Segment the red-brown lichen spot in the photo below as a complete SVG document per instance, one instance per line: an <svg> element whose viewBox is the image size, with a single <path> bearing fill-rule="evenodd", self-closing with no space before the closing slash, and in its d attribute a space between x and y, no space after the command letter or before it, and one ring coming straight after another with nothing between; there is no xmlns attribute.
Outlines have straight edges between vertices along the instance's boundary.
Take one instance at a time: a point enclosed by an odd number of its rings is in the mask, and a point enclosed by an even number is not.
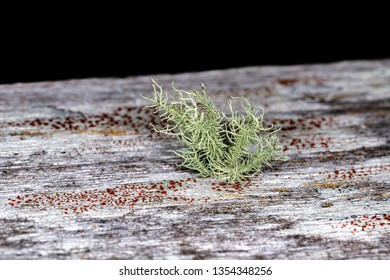
<svg viewBox="0 0 390 280"><path fill-rule="evenodd" d="M346 169L338 169L328 172L319 172L320 175L324 175L329 179L339 180L340 179L344 180L347 179L351 180L356 179L363 178L370 175L376 175L380 174L384 172L390 171L390 164L379 164L381 165L367 166L363 166L359 168L355 167L356 168Z"/></svg>
<svg viewBox="0 0 390 280"><path fill-rule="evenodd" d="M39 209L45 209L48 207L57 208L65 214L77 214L108 208L116 208L133 207L137 205L157 203L165 202L182 203L190 204L199 200L210 199L206 196L200 197L189 195L188 188L198 188L195 178L189 178L180 180L165 180L158 182L127 184L103 189L94 189L82 191L62 192L51 193L47 192L41 192L30 195L19 195L15 198L8 198L8 205L14 207L31 207Z"/></svg>
<svg viewBox="0 0 390 280"><path fill-rule="evenodd" d="M282 78L277 80L276 82L280 85L287 87L291 86L295 86L297 84L305 84L303 85L312 84L318 85L323 83L325 81L322 78L314 76L310 76L308 77L298 77Z"/></svg>
<svg viewBox="0 0 390 280"><path fill-rule="evenodd" d="M239 193L244 191L250 184L249 180L235 183L215 182L211 183L205 179L197 180L193 177L179 180L165 180L157 182L126 184L103 189L94 189L82 191L54 192L56 193L42 192L16 196L16 198L8 198L8 205L12 207L30 207L38 209L56 208L65 214L77 214L109 208L115 209L155 203L181 203L190 204L196 202L205 202L214 201L220 198L216 193ZM189 191L190 188L196 191ZM196 189L202 189L197 192Z"/></svg>
<svg viewBox="0 0 390 280"><path fill-rule="evenodd" d="M316 134L315 134L308 136L303 136L298 138L283 134L282 134L280 138L280 142L283 147L283 151L294 150L312 149L317 148L325 148L325 149L329 148L332 144L334 140L334 137L329 137Z"/></svg>
<svg viewBox="0 0 390 280"><path fill-rule="evenodd" d="M164 127L165 123L161 119L152 109L144 109L141 107L119 107L108 113L104 113L93 115L82 115L53 118L27 120L20 122L8 122L7 126L24 127L30 127L36 129L43 129L51 131L67 131L76 133L86 131L105 131L111 133L116 133L119 131L125 131L130 134L144 134L151 135L155 137L163 137L159 133L155 132L151 124L157 127Z"/></svg>
<svg viewBox="0 0 390 280"><path fill-rule="evenodd" d="M313 117L302 117L294 118L276 119L272 120L272 122L266 125L274 124L277 127L281 127L283 131L292 131L297 130L301 131L316 130L323 128L331 128L335 126L338 122L332 117L324 117L326 116L320 117L315 116Z"/></svg>
<svg viewBox="0 0 390 280"><path fill-rule="evenodd" d="M299 79L295 78L288 78L284 79L280 79L277 81L280 85L285 86L292 86L298 83L299 81Z"/></svg>
<svg viewBox="0 0 390 280"><path fill-rule="evenodd" d="M361 232L372 232L376 230L388 230L390 227L390 215L383 213L384 214L365 215L358 217L355 216L346 220L342 222L339 225L331 226L335 229L344 229L348 230L353 234Z"/></svg>
<svg viewBox="0 0 390 280"><path fill-rule="evenodd" d="M218 183L212 182L210 188L211 186L211 190L218 192L227 193L239 193L244 191L247 187L252 186L251 180L247 178L245 180L233 183L220 182Z"/></svg>

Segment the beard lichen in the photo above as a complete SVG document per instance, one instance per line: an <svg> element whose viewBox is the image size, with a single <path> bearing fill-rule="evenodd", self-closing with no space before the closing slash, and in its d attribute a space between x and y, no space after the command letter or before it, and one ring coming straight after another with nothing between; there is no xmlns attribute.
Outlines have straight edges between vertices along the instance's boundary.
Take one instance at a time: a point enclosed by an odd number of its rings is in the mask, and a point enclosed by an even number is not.
<svg viewBox="0 0 390 280"><path fill-rule="evenodd" d="M154 103L150 107L155 109L157 113L161 112L160 117L168 124L162 129L153 128L158 132L175 136L187 147L174 153L184 159L179 166L198 171L203 177L213 177L230 182L240 181L261 171L263 166L271 166L271 160L284 160L279 154L283 149L278 142L277 131L272 127L264 128L263 123L264 112L262 108L254 106L245 97L233 97L227 102L231 114L228 115L221 111L206 94L206 89L203 83L200 91L192 90L183 90L172 86L176 96L170 98L159 84L153 80L154 98L144 98ZM232 99L237 99L245 113L239 113L233 109Z"/></svg>

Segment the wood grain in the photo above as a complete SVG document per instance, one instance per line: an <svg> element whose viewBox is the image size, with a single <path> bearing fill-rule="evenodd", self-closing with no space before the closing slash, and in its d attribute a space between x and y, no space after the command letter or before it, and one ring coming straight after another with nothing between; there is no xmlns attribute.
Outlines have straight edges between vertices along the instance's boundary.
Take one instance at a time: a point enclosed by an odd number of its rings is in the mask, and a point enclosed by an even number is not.
<svg viewBox="0 0 390 280"><path fill-rule="evenodd" d="M325 65L303 65L284 67L257 67L195 73L133 77L122 79L92 79L6 85L0 85L0 259L390 259L390 60L343 62ZM280 135L287 161L277 163L251 179L237 184L226 184L212 178L199 178L196 173L175 167L181 160L170 151L181 147L175 139L155 133L149 123L161 125L159 118L150 110L141 109L149 103L139 96L152 94L151 77L169 88L172 82L183 88L199 88L202 81L217 105L225 110L228 96L244 96L264 108L266 121L282 128Z"/></svg>

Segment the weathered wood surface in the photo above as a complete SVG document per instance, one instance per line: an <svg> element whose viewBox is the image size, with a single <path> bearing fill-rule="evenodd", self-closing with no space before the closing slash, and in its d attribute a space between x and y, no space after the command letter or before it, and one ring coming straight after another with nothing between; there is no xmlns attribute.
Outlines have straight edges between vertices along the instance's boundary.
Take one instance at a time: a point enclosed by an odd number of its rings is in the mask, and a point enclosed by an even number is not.
<svg viewBox="0 0 390 280"><path fill-rule="evenodd" d="M7 85L0 85L0 259L358 259L390 259L390 60L365 62L345 62L327 65L248 68L175 75L161 75L120 79L94 79ZM172 81L182 88L198 88L203 81L215 102L226 110L226 97L243 96L264 107L267 122L282 127L281 142L289 159L238 185L226 185L216 180L199 178L191 171L177 169L175 165L181 160L169 151L177 147L177 140L151 132L149 122L160 122L152 113L141 109L147 102L138 96L152 94L151 78L158 80L169 90Z"/></svg>

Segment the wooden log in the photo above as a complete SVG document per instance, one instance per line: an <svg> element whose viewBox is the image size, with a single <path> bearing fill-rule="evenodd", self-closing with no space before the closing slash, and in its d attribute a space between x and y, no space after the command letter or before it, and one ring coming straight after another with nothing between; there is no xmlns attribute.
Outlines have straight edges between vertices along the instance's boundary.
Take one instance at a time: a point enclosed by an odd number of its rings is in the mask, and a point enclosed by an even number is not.
<svg viewBox="0 0 390 280"><path fill-rule="evenodd" d="M256 67L196 73L134 77L122 79L93 79L0 85L0 259L390 259L390 60L343 62L324 65L303 65L284 67ZM181 147L175 139L154 133L149 122L160 125L159 117L150 110L142 109L148 102L139 96L152 94L151 78L156 79L169 91L172 82L183 88L199 89L201 82L205 83L209 94L223 110L227 110L226 101L229 96L245 96L251 101L264 107L266 122L282 128L280 136L287 161L277 163L249 180L235 184L226 184L213 178L201 178L192 171L180 169L176 166L181 160L170 151Z"/></svg>

